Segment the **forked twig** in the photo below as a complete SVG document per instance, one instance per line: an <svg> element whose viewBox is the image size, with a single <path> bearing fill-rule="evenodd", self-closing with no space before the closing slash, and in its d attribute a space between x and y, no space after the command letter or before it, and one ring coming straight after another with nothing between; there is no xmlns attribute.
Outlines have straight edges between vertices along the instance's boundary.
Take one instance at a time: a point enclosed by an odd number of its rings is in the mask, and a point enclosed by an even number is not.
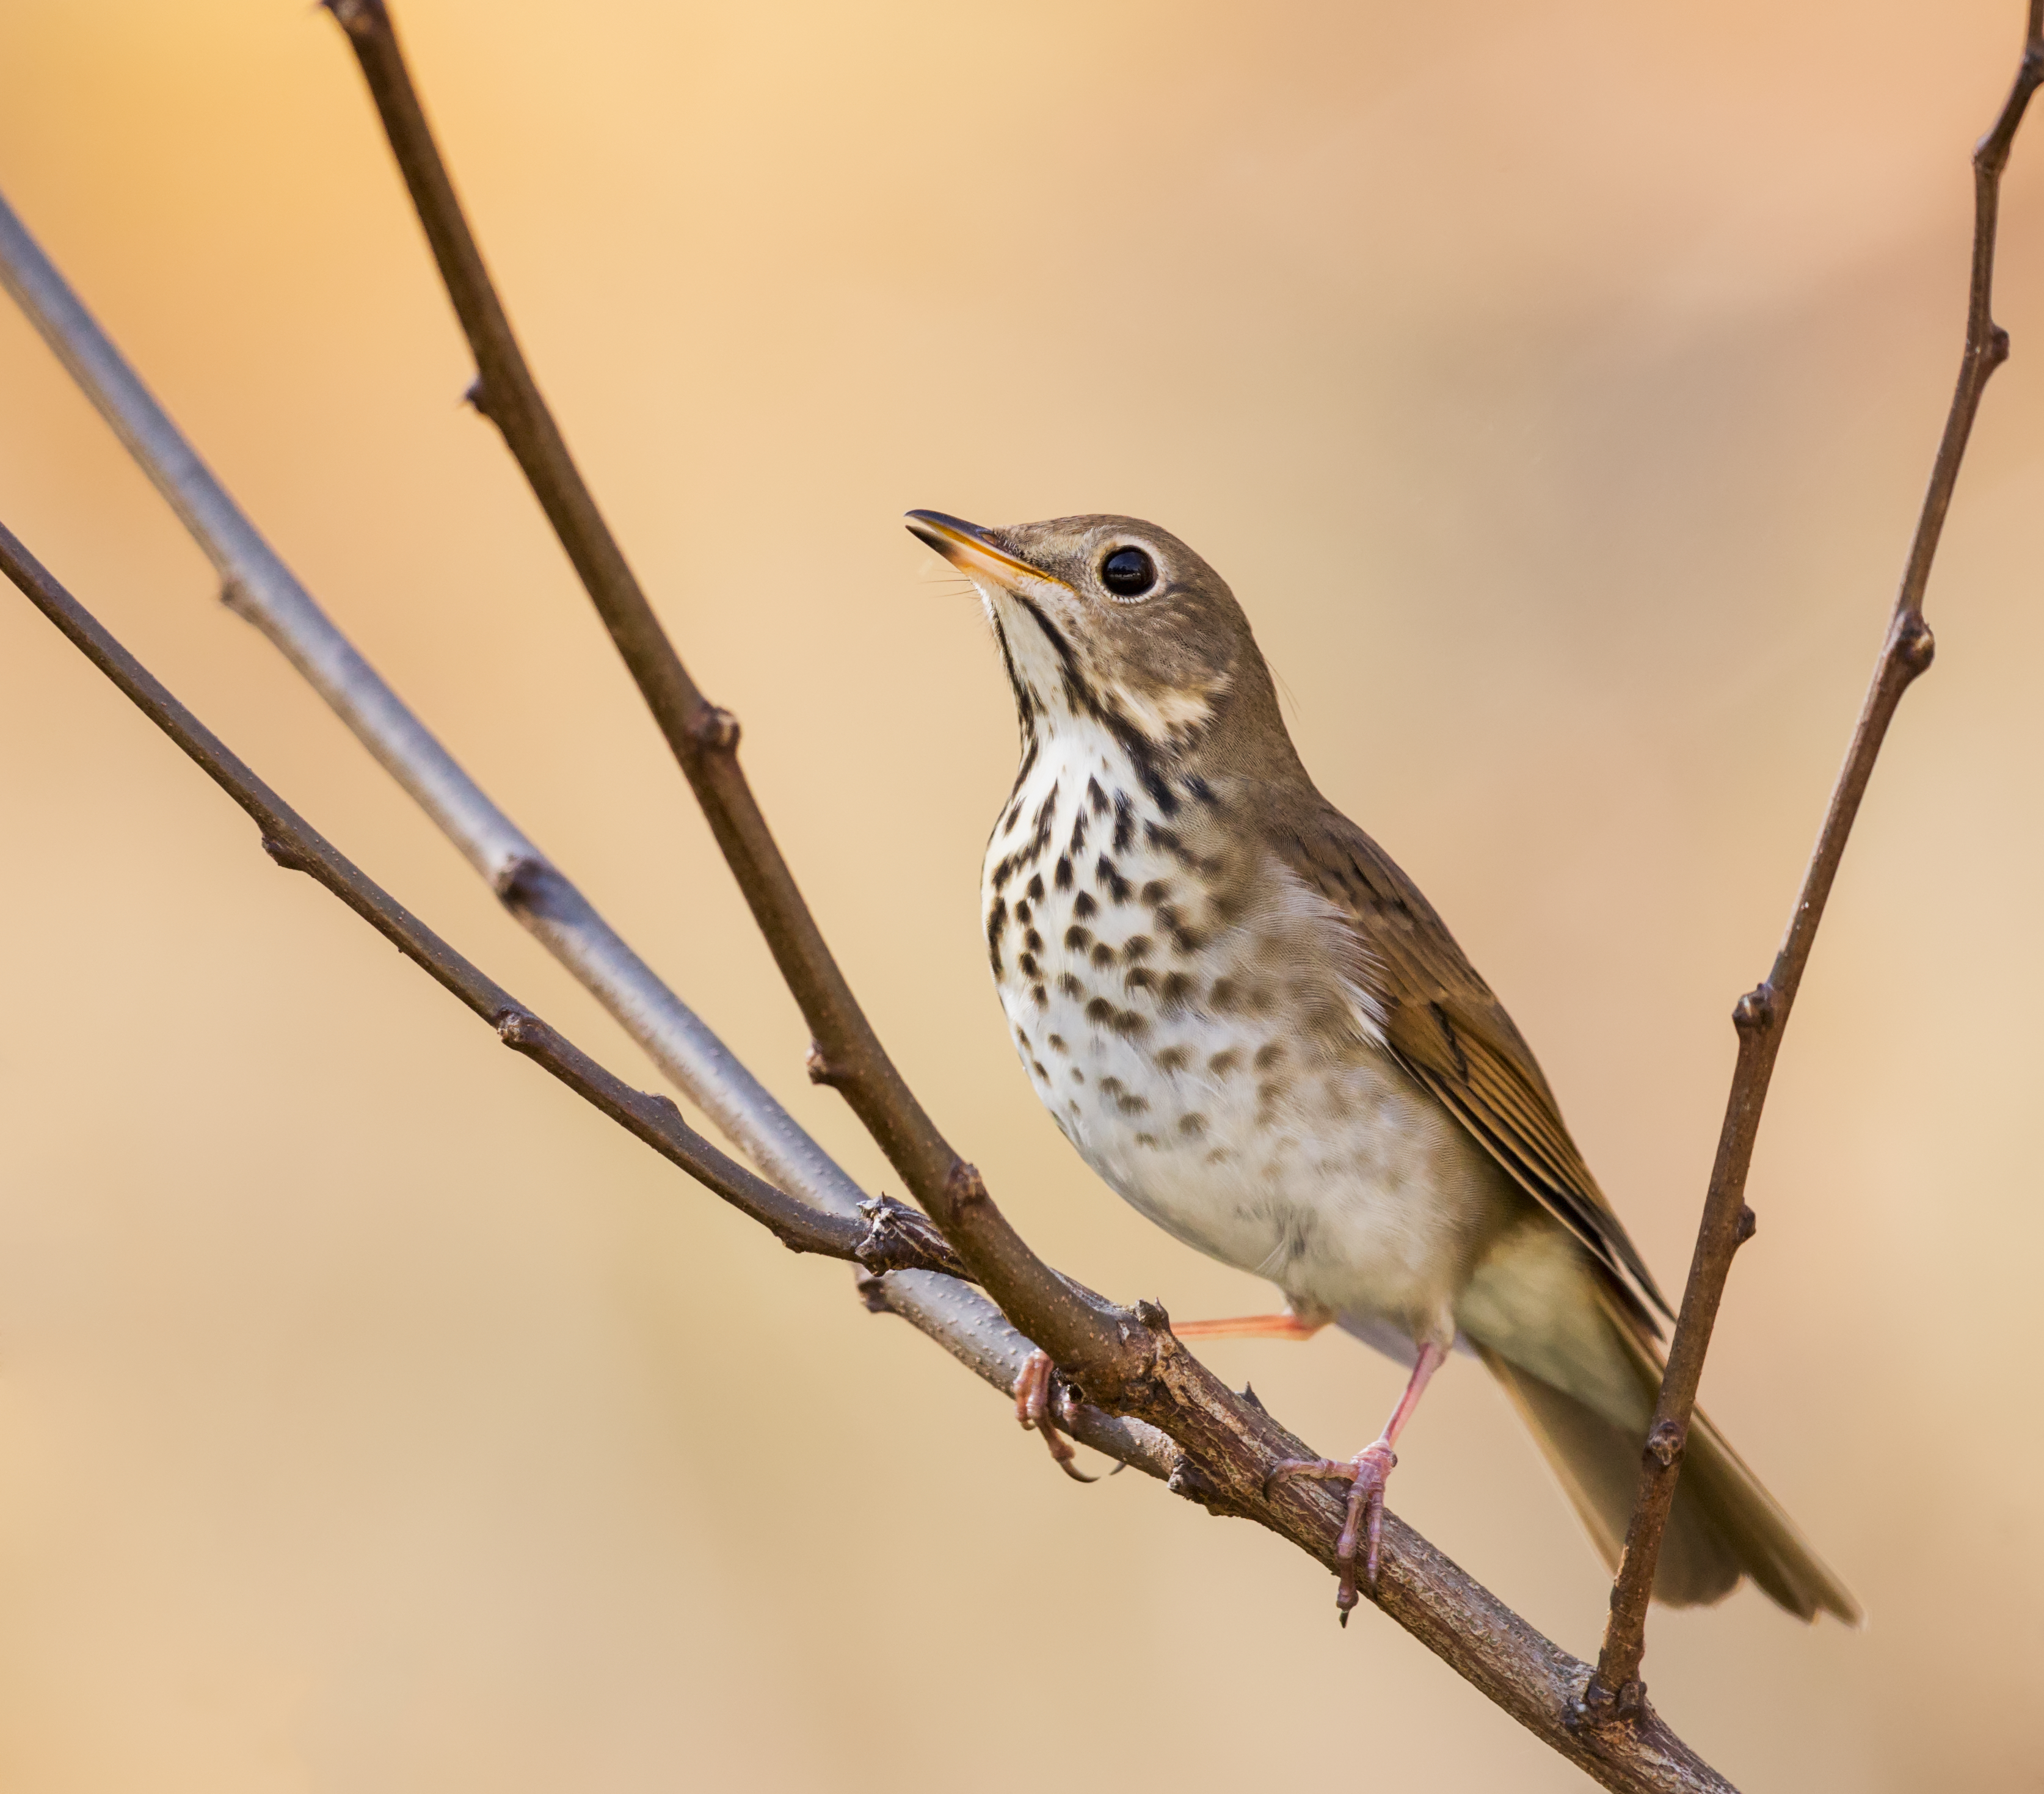
<svg viewBox="0 0 2044 1794"><path fill-rule="evenodd" d="M259 824L263 848L280 866L309 874L496 1030L505 1043L531 1058L581 1097L795 1250L861 1262L871 1228L853 1219L824 1212L786 1195L728 1157L688 1127L671 1099L632 1089L526 1008L342 855L239 759L85 610L6 528L0 524L0 568L64 635ZM940 1240L898 1225L889 1230L889 1250L895 1262L947 1271L959 1268Z"/></svg>
<svg viewBox="0 0 2044 1794"><path fill-rule="evenodd" d="M1925 590L1975 417L1988 378L2008 355L2008 336L1993 321L1991 309L2000 185L2016 131L2033 93L2044 79L2044 0L2029 0L2023 52L2012 88L1992 127L1974 150L1975 217L1965 342L1958 378L1883 647L1780 949L1767 979L1739 1000L1734 1011L1739 1053L1694 1254L1643 1458L1639 1490L1611 1598L1611 1612L1596 1674L1586 1696L1585 1717L1594 1723L1624 1720L1640 1709L1646 1611L1714 1323L1734 1254L1754 1227L1743 1197L1762 1111L1781 1039L1856 816L1893 715L1906 690L1931 664L1935 644L1923 613Z"/></svg>

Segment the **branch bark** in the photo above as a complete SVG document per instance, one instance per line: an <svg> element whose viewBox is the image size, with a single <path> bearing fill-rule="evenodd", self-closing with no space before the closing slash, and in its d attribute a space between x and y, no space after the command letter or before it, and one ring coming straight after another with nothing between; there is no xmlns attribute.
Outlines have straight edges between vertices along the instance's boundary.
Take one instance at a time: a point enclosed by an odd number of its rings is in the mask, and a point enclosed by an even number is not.
<svg viewBox="0 0 2044 1794"><path fill-rule="evenodd" d="M2029 0L2024 45L2014 84L1995 121L1973 153L1975 217L1965 340L1958 381L1884 644L1781 947L1766 980L1739 1000L1732 1014L1739 1047L1696 1244L1642 1466L1640 1487L1611 1597L1611 1613L1586 1710L1595 1724L1625 1724L1640 1706L1647 1608L1714 1323L1735 1254L1756 1224L1743 1193L1780 1044L1856 816L1892 717L1905 691L1931 663L1935 643L1922 612L1929 576L1976 414L1988 378L2008 355L2008 337L1991 316L2000 178L2029 101L2044 76L2044 0Z"/></svg>
<svg viewBox="0 0 2044 1794"><path fill-rule="evenodd" d="M795 1250L870 1263L869 1239L884 1240L882 1262L956 1272L958 1262L912 1210L876 1209L870 1224L818 1210L778 1190L725 1155L687 1126L671 1098L635 1090L578 1048L474 966L328 843L186 709L61 586L10 531L0 524L0 569L71 641L259 824L263 848L279 866L310 875L497 1031L504 1043L531 1058L591 1104Z"/></svg>

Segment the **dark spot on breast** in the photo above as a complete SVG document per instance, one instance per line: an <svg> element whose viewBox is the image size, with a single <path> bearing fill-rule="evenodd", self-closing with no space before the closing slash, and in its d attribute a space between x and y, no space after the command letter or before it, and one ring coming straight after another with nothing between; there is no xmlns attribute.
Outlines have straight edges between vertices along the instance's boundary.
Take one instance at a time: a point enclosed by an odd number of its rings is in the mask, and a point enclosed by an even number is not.
<svg viewBox="0 0 2044 1794"><path fill-rule="evenodd" d="M1047 1036L1047 1043L1050 1048L1055 1052L1062 1054L1067 1051L1066 1043L1059 1035L1054 1032Z"/></svg>
<svg viewBox="0 0 2044 1794"><path fill-rule="evenodd" d="M1018 968L1025 977L1033 979L1039 976L1038 962L1032 954L1025 951L1018 958Z"/></svg>
<svg viewBox="0 0 2044 1794"><path fill-rule="evenodd" d="M1208 1130L1208 1124L1206 1116L1198 1113L1188 1113L1181 1116L1178 1124L1179 1132L1189 1139L1197 1139L1203 1136Z"/></svg>
<svg viewBox="0 0 2044 1794"><path fill-rule="evenodd" d="M1061 974L1057 982L1061 993L1075 1001L1084 999L1086 994L1086 988L1079 979L1069 973Z"/></svg>
<svg viewBox="0 0 2044 1794"><path fill-rule="evenodd" d="M1088 814L1083 808L1080 808L1076 812L1068 851L1074 858L1082 852L1087 835L1089 823Z"/></svg>
<svg viewBox="0 0 2044 1794"><path fill-rule="evenodd" d="M1089 893L1081 891L1074 897L1073 912L1075 917L1083 920L1093 916L1097 912L1097 903Z"/></svg>
<svg viewBox="0 0 2044 1794"><path fill-rule="evenodd" d="M1240 1055L1231 1048L1211 1055L1207 1062L1208 1069L1217 1076L1225 1078L1238 1067Z"/></svg>
<svg viewBox="0 0 2044 1794"><path fill-rule="evenodd" d="M1048 1072L1040 1062L1032 1058L1031 1062L1032 1070L1035 1076L1047 1083L1050 1080Z"/></svg>
<svg viewBox="0 0 2044 1794"><path fill-rule="evenodd" d="M1099 1025L1105 1025L1111 1020L1114 1013L1113 1005L1103 998L1095 998L1086 1005L1085 1013L1088 1020Z"/></svg>
<svg viewBox="0 0 2044 1794"><path fill-rule="evenodd" d="M1208 1151L1205 1156L1205 1163L1217 1166L1228 1162L1235 1156L1231 1150L1224 1147L1216 1147Z"/></svg>
<svg viewBox="0 0 2044 1794"><path fill-rule="evenodd" d="M1136 990L1150 989L1154 983L1153 975L1148 970L1139 966L1128 972L1124 981L1124 993L1133 994Z"/></svg>
<svg viewBox="0 0 2044 1794"><path fill-rule="evenodd" d="M1089 777L1086 796L1093 813L1104 816L1108 812L1110 807L1109 801L1096 778Z"/></svg>
<svg viewBox="0 0 2044 1794"><path fill-rule="evenodd" d="M1151 880L1143 884L1139 893L1140 901L1153 906L1165 902L1170 895L1170 887L1166 882L1158 880Z"/></svg>
<svg viewBox="0 0 2044 1794"><path fill-rule="evenodd" d="M1232 979L1224 977L1216 981L1212 988L1209 1001L1216 1011L1224 1013L1231 1011L1236 1005L1238 1000L1237 987Z"/></svg>
<svg viewBox="0 0 2044 1794"><path fill-rule="evenodd" d="M1118 905L1126 902L1132 887L1121 875L1113 862L1103 855L1097 861L1095 870L1097 877L1114 903Z"/></svg>
<svg viewBox="0 0 2044 1794"><path fill-rule="evenodd" d="M1172 972L1166 976L1160 988L1160 1001L1167 1009L1185 1007L1190 1002L1195 988L1192 980L1181 973Z"/></svg>
<svg viewBox="0 0 2044 1794"><path fill-rule="evenodd" d="M1016 868L1013 855L1004 856L997 864L993 873L991 882L997 893L1001 889Z"/></svg>
<svg viewBox="0 0 2044 1794"><path fill-rule="evenodd" d="M1024 945L1033 952L1040 952L1043 946L1043 939L1035 929L1032 928L1027 930Z"/></svg>
<svg viewBox="0 0 2044 1794"><path fill-rule="evenodd" d="M1115 1033L1128 1039L1137 1039L1148 1031L1149 1024L1147 1018L1132 1011L1123 1010L1114 1012L1110 1025Z"/></svg>
<svg viewBox="0 0 2044 1794"><path fill-rule="evenodd" d="M1073 871L1070 857L1062 855L1055 863L1055 878L1056 888L1061 891L1071 889L1074 881Z"/></svg>
<svg viewBox="0 0 2044 1794"><path fill-rule="evenodd" d="M986 935L990 962L994 975L998 978L1002 970L1001 941L1007 922L1007 905L1004 898L997 897L987 914Z"/></svg>
<svg viewBox="0 0 2044 1794"><path fill-rule="evenodd" d="M1099 943L1093 947L1090 956L1092 963L1096 968L1105 969L1112 966L1116 957L1114 949L1105 943Z"/></svg>
<svg viewBox="0 0 2044 1794"><path fill-rule="evenodd" d="M1025 924L1030 921L1032 915L1031 905L1026 898L1017 901L1014 912L1016 920Z"/></svg>
<svg viewBox="0 0 2044 1794"><path fill-rule="evenodd" d="M1209 784L1202 776L1194 774L1185 779L1185 788L1189 794L1201 803L1212 806L1217 805L1218 801Z"/></svg>
<svg viewBox="0 0 2044 1794"><path fill-rule="evenodd" d="M1032 992L1032 999L1039 1008L1047 1007L1047 994L1044 985L1040 982L1033 985Z"/></svg>
<svg viewBox="0 0 2044 1794"><path fill-rule="evenodd" d="M1040 874L1032 876L1026 889L1026 896L1031 901L1040 901L1044 895L1045 887Z"/></svg>
<svg viewBox="0 0 2044 1794"><path fill-rule="evenodd" d="M1150 823L1145 825L1146 838L1151 845L1162 851L1181 856L1183 852L1180 838L1174 831Z"/></svg>
<svg viewBox="0 0 2044 1794"><path fill-rule="evenodd" d="M1174 1046L1161 1050L1155 1056L1155 1063L1158 1070L1167 1074L1174 1074L1185 1069L1190 1061L1189 1050L1181 1046Z"/></svg>
<svg viewBox="0 0 2044 1794"><path fill-rule="evenodd" d="M1254 1056L1253 1065L1258 1071L1266 1070L1279 1062L1284 1058L1285 1049L1281 1043L1272 1041L1258 1049Z"/></svg>
<svg viewBox="0 0 2044 1794"><path fill-rule="evenodd" d="M1147 1132L1138 1132L1134 1137L1135 1144L1139 1147L1155 1149L1159 1143L1155 1135Z"/></svg>
<svg viewBox="0 0 2044 1794"><path fill-rule="evenodd" d="M1268 985L1257 985L1251 988L1247 998L1247 1006L1252 1013L1259 1014L1267 1013L1274 1005L1274 994Z"/></svg>
<svg viewBox="0 0 2044 1794"><path fill-rule="evenodd" d="M1075 952L1083 953L1090 944L1093 939L1090 931L1082 926L1076 924L1068 928L1063 938L1063 944L1067 949Z"/></svg>
<svg viewBox="0 0 2044 1794"><path fill-rule="evenodd" d="M1132 804L1126 792L1116 792L1114 800L1116 821L1112 839L1113 851L1118 853L1126 851L1132 840L1135 824L1135 818Z"/></svg>
<svg viewBox="0 0 2044 1794"><path fill-rule="evenodd" d="M1126 957L1132 962L1140 960L1151 951L1152 943L1147 937L1139 934L1132 936L1124 943L1123 951Z"/></svg>

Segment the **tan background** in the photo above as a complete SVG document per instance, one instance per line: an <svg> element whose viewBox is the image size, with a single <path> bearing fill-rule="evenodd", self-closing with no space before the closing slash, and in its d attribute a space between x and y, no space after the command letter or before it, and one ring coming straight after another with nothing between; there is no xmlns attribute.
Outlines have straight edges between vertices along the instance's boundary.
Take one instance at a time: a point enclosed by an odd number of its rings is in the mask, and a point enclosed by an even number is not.
<svg viewBox="0 0 2044 1794"><path fill-rule="evenodd" d="M1120 509L1189 538L1233 581L1289 685L1297 734L1325 786L1428 890L1535 1043L1604 1182L1666 1281L1679 1281L1733 1043L1733 997L1765 971L1877 642L1955 367L1969 186L1965 152L2005 91L2017 1L1643 7L408 2L402 10L431 108L540 371L615 524L706 687L743 715L747 763L813 901L891 1044L937 1114L1040 1247L1090 1282L1185 1314L1262 1305L1266 1293L1151 1231L1075 1161L1032 1101L986 988L973 893L1013 723L973 607L951 594L897 514L912 504L993 521ZM44 1793L1580 1784L1416 1646L1366 1614L1345 1635L1325 1579L1293 1554L1128 1479L1066 1485L999 1403L905 1327L867 1317L840 1266L793 1260L539 1074L305 882L278 876L239 816L18 601L0 602L0 1783ZM1757 1244L1742 1258L1705 1395L1717 1417L1864 1597L1864 1632L1804 1631L1748 1592L1717 1612L1660 1619L1646 1667L1657 1701L1735 1780L1759 1788L2036 1788L2044 1669L2038 1373L2044 119L2010 182L2000 313L2017 345L1990 394L1932 593L1936 675L1910 699L1881 769L1798 1011L1756 1165ZM890 1181L801 1067L805 1038L676 776L494 436L455 402L469 369L348 57L299 0L13 0L0 13L0 182L159 394L317 594L482 779L848 1165ZM552 1019L637 1079L651 1074L250 629L186 540L10 309L0 311L0 513L186 699L352 854ZM1531 1450L1473 1365L1458 1362L1409 1434L1397 1507L1558 1639L1594 1647L1603 1577ZM1352 1342L1213 1350L1327 1448L1373 1429L1398 1374Z"/></svg>

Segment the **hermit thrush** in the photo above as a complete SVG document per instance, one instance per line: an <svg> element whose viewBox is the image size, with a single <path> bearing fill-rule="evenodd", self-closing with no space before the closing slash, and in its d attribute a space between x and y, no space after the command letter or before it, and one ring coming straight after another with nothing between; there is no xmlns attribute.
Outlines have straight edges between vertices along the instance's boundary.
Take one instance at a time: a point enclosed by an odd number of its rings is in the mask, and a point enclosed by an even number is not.
<svg viewBox="0 0 2044 1794"><path fill-rule="evenodd" d="M993 530L918 510L909 526L978 588L1003 658L1021 723L1021 766L987 845L982 898L987 952L1018 1051L1038 1096L1078 1151L1120 1196L1181 1240L1277 1285L1287 1314L1181 1326L1178 1333L1308 1335L1331 1321L1413 1366L1408 1389L1378 1439L1350 1461L1301 1461L1275 1473L1351 1483L1339 1606L1354 1604L1357 1549L1374 1582L1385 1483L1400 1430L1449 1350L1464 1344L1489 1367L1534 1433L1603 1556L1616 1559L1661 1374L1654 1310L1666 1304L1576 1148L1530 1048L1420 892L1381 850L1316 790L1282 724L1270 674L1228 585L1176 537L1135 519L1093 515ZM1787 1610L1858 1620L1857 1604L1702 1413L1696 1414L1654 1592L1678 1605L1716 1600L1748 1574Z"/></svg>

